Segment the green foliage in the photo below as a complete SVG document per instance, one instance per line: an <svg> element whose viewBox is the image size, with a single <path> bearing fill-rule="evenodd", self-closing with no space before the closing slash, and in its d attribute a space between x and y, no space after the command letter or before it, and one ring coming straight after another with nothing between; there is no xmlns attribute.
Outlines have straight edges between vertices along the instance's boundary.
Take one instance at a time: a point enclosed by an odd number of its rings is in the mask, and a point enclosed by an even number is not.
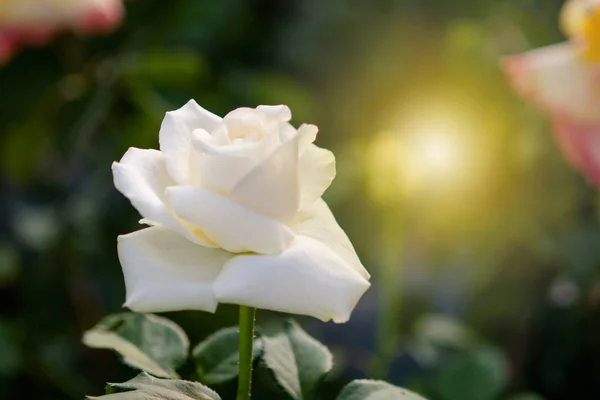
<svg viewBox="0 0 600 400"><path fill-rule="evenodd" d="M194 348L192 352L192 357L197 367L197 371L201 381L210 385L221 384L233 379L238 376L239 362L239 331L238 327L230 327L218 331L208 337ZM254 340L253 349L254 358L258 357L261 353L262 349L262 340L258 338Z"/></svg>
<svg viewBox="0 0 600 400"><path fill-rule="evenodd" d="M325 376L333 367L333 357L326 347L308 334L293 320L287 320L283 324L269 327L262 335L254 340L254 357L260 358L259 367L254 372L253 398L267 398L271 400L314 400L322 397L317 394ZM192 352L192 357L197 366L198 374L203 383L217 385L227 393L227 386L238 375L239 367L238 362L239 332L237 327L229 327L216 332L197 345ZM171 400L216 400L221 399L215 392L199 383L175 379L160 379L152 376L145 371L135 378L122 384L108 384L105 396L97 397L109 400L138 400L156 398ZM336 399L340 400L425 400L416 394L382 381L356 380L344 387ZM113 323L108 323L104 320L90 332L101 330L116 331L107 327L114 326L116 321L127 321L135 317L136 322L129 325L127 331L130 338L133 331L138 331L140 335L156 333L156 328L150 333L144 323L139 323L139 317L155 319L155 316L136 314L111 315L108 319ZM179 350L171 346L165 346L163 357L171 350L179 358ZM160 319L160 323L172 324L169 320ZM117 351L122 353L123 346L115 346ZM131 360L124 355L124 362L131 364ZM134 360L140 368L139 358Z"/></svg>
<svg viewBox="0 0 600 400"><path fill-rule="evenodd" d="M142 372L138 376L131 380L123 383L111 383L107 385L106 395L98 397L87 397L87 399L118 400L147 400L151 399L172 400L222 400L217 394L209 388L198 383L180 380L159 379Z"/></svg>
<svg viewBox="0 0 600 400"><path fill-rule="evenodd" d="M175 371L188 357L189 341L184 331L177 325L168 319L149 314L127 313L106 316L93 328L84 334L83 341L87 346L95 348L104 348L114 350L122 356L125 363L131 366L161 377L179 377Z"/></svg>
<svg viewBox="0 0 600 400"><path fill-rule="evenodd" d="M333 358L330 352L326 347L306 333L296 322L290 320L285 322L281 330L266 334L262 337L264 350L263 359L265 364L272 372L278 384L295 400L308 400L313 398L319 385L333 366Z"/></svg>
<svg viewBox="0 0 600 400"><path fill-rule="evenodd" d="M345 386L337 398L337 400L425 400L420 396L407 390L382 381L368 380L356 380Z"/></svg>
<svg viewBox="0 0 600 400"><path fill-rule="evenodd" d="M444 400L494 400L505 387L508 377L507 365L504 356L495 349L483 348L476 351L460 355L448 363L440 372L436 384L439 397Z"/></svg>
<svg viewBox="0 0 600 400"><path fill-rule="evenodd" d="M7 286L15 282L20 273L19 257L17 252L15 250L8 246L0 243L0 288Z"/></svg>
<svg viewBox="0 0 600 400"><path fill-rule="evenodd" d="M20 349L17 344L17 340L13 330L5 321L0 320L0 349L2 349L2 354L0 357L0 378L13 375L22 367Z"/></svg>

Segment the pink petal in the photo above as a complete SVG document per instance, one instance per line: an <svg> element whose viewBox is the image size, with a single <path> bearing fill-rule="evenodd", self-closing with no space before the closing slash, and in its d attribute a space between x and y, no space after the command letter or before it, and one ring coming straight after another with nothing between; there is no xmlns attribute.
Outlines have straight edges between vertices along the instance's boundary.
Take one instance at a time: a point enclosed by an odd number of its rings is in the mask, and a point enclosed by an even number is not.
<svg viewBox="0 0 600 400"><path fill-rule="evenodd" d="M89 11L77 25L77 29L83 33L88 34L98 34L111 32L113 30L121 23L124 15L124 8L121 0L113 0L111 1L103 2L93 9Z"/></svg>
<svg viewBox="0 0 600 400"><path fill-rule="evenodd" d="M562 115L555 115L553 119L555 137L561 149L570 163L585 176L588 181L595 186L600 187L600 124L590 124L582 123Z"/></svg>
<svg viewBox="0 0 600 400"><path fill-rule="evenodd" d="M5 63L9 61L18 48L18 42L15 37L12 33L8 31L4 31L0 30L0 65Z"/></svg>

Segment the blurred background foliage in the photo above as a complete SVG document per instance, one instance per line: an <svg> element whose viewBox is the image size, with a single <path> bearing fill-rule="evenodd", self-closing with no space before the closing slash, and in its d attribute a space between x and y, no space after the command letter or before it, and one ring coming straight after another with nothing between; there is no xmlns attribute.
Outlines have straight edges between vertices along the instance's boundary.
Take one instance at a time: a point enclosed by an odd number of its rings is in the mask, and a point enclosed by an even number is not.
<svg viewBox="0 0 600 400"><path fill-rule="evenodd" d="M125 24L110 37L82 38L65 33L46 47L25 49L0 71L0 397L4 399L80 399L85 394L100 393L105 381L121 382L135 375L111 353L83 348L80 335L103 316L119 310L124 298L124 285L116 254L116 236L137 229L138 214L113 187L110 166L128 147L157 148L157 132L165 111L177 108L191 98L221 116L235 107L285 103L292 107L294 125L309 121L321 127L317 143L337 153L338 177L325 196L373 277L373 285L346 326L302 319L303 326L333 349L338 367L326 386L334 390L351 378L375 375L414 389L433 400L536 400L597 399L600 392L600 238L594 190L562 159L544 117L512 95L499 69L500 56L562 40L556 23L560 0L295 0L149 1L128 0ZM236 325L236 307L221 306L216 315L187 312L168 314L185 328L194 344L219 327ZM258 321L279 317L263 312Z"/></svg>

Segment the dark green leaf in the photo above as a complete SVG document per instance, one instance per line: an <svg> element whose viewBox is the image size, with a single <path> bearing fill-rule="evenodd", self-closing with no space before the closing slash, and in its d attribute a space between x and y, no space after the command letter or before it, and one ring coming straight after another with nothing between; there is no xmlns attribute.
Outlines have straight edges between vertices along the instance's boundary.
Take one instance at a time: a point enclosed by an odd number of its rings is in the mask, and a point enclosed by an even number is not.
<svg viewBox="0 0 600 400"><path fill-rule="evenodd" d="M343 388L336 400L424 400L424 398L405 389L395 386L383 381L367 380L355 380Z"/></svg>
<svg viewBox="0 0 600 400"><path fill-rule="evenodd" d="M544 400L544 398L537 394L533 393L521 393L523 394L518 394L513 396L508 399L510 400Z"/></svg>
<svg viewBox="0 0 600 400"><path fill-rule="evenodd" d="M266 365L273 373L278 384L295 399L312 399L319 385L325 376L332 369L332 355L326 347L310 336L296 323L292 321L287 321L281 330L268 335L263 336L263 358Z"/></svg>
<svg viewBox="0 0 600 400"><path fill-rule="evenodd" d="M108 316L102 320L93 328L84 334L83 341L87 346L95 348L104 348L114 350L122 356L125 363L157 376L178 378L175 369L186 360L189 349L189 341L184 331L177 325L168 319L149 314L123 313Z"/></svg>
<svg viewBox="0 0 600 400"><path fill-rule="evenodd" d="M237 377L239 369L239 327L229 327L216 332L208 337L194 348L192 356L197 366L198 373L202 382L209 384L220 384ZM259 357L262 347L262 341L258 338L254 340L253 351L255 357Z"/></svg>
<svg viewBox="0 0 600 400"><path fill-rule="evenodd" d="M459 356L441 371L436 384L440 398L444 400L491 400L495 399L505 386L507 381L507 368L506 361L503 355L495 349L488 348L484 348L476 352Z"/></svg>
<svg viewBox="0 0 600 400"><path fill-rule="evenodd" d="M106 395L98 397L87 397L87 399L120 400L150 400L154 399L167 400L221 400L217 393L209 388L198 383L181 380L160 379L143 372L133 379L124 383L117 384L109 383L106 389Z"/></svg>
<svg viewBox="0 0 600 400"><path fill-rule="evenodd" d="M2 352L2 356L0 356L0 377L4 377L12 375L18 372L18 371L23 365L23 361L20 347L15 334L11 326L4 321L0 320L0 348Z"/></svg>
<svg viewBox="0 0 600 400"><path fill-rule="evenodd" d="M465 349L477 342L477 336L458 321L450 318L438 315L426 315L417 322L415 330L416 336L437 345L457 349Z"/></svg>
<svg viewBox="0 0 600 400"><path fill-rule="evenodd" d="M455 350L463 352L475 347L479 344L480 340L473 332L456 320L444 316L436 315L425 315L419 319L415 325L414 339L410 342L409 349L410 353L417 361L420 365L430 368L438 368L444 361L444 356L447 356L447 349Z"/></svg>
<svg viewBox="0 0 600 400"><path fill-rule="evenodd" d="M5 244L0 244L0 288L7 286L11 284L16 280L20 273L19 256L15 249Z"/></svg>

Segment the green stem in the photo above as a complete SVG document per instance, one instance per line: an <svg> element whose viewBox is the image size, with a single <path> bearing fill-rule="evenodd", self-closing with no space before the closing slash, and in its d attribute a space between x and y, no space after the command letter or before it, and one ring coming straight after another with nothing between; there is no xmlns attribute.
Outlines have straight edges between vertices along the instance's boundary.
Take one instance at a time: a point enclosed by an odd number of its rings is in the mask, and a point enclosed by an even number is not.
<svg viewBox="0 0 600 400"><path fill-rule="evenodd" d="M240 306L239 323L239 370L238 383L237 400L249 400L251 391L252 366L253 358L254 325L255 321L255 315L256 309L254 308L244 306Z"/></svg>

